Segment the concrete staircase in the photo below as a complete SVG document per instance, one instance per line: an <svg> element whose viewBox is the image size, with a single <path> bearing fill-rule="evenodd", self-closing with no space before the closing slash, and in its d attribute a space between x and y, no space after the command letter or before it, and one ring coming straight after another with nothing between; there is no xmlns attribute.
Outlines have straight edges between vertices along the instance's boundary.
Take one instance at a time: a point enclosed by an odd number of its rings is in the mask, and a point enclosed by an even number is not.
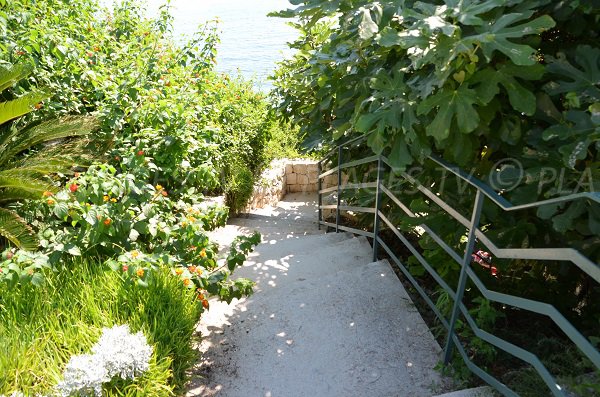
<svg viewBox="0 0 600 397"><path fill-rule="evenodd" d="M433 396L449 391L448 382L433 369L440 360L441 350L387 261L372 262L372 249L367 240L344 233L324 233L317 228L315 197L292 193L274 209L258 210L246 217L234 219L212 237L226 247L237 234L258 230L263 234L263 242L235 276L252 278L257 284L255 294L248 298L234 301L231 305L212 300L210 309L202 318L199 329L203 336L200 348L202 358L195 371L187 396L265 397L344 396Z"/></svg>

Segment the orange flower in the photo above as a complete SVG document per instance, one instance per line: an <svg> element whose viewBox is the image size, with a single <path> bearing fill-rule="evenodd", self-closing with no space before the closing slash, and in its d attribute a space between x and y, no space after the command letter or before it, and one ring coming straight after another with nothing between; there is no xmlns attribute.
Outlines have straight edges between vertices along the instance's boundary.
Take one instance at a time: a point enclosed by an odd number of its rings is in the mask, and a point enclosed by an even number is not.
<svg viewBox="0 0 600 397"><path fill-rule="evenodd" d="M47 200L47 202L49 205L53 205L55 204L55 200L54 200L50 198L50 199Z"/></svg>
<svg viewBox="0 0 600 397"><path fill-rule="evenodd" d="M69 190L73 193L75 193L78 189L78 185L74 183L69 186Z"/></svg>
<svg viewBox="0 0 600 397"><path fill-rule="evenodd" d="M36 110L38 110L42 108L43 107L42 103L38 103L34 106Z"/></svg>
<svg viewBox="0 0 600 397"><path fill-rule="evenodd" d="M200 256L204 258L207 256L206 252L207 251L203 248L200 253Z"/></svg>
<svg viewBox="0 0 600 397"><path fill-rule="evenodd" d="M192 265L188 267L188 269L191 273L195 273L196 271L196 266Z"/></svg>
<svg viewBox="0 0 600 397"><path fill-rule="evenodd" d="M209 304L207 300L205 299L203 300L202 301L202 306L206 309L210 308L209 307Z"/></svg>
<svg viewBox="0 0 600 397"><path fill-rule="evenodd" d="M162 190L161 192L162 196L167 197L168 195L168 194L166 190Z"/></svg>
<svg viewBox="0 0 600 397"><path fill-rule="evenodd" d="M175 273L179 276L183 273L183 269L181 268L177 268L176 270L175 268Z"/></svg>
<svg viewBox="0 0 600 397"><path fill-rule="evenodd" d="M197 297L197 299L202 301L205 300L205 296L201 293L199 293Z"/></svg>
<svg viewBox="0 0 600 397"><path fill-rule="evenodd" d="M49 197L53 195L53 193L49 191L44 191L43 193L43 197Z"/></svg>
<svg viewBox="0 0 600 397"><path fill-rule="evenodd" d="M190 285L191 284L191 280L187 278L183 279L183 283L185 287L186 285L186 287Z"/></svg>
<svg viewBox="0 0 600 397"><path fill-rule="evenodd" d="M136 271L137 276L141 278L142 277L144 276L144 269L142 268L138 268Z"/></svg>
<svg viewBox="0 0 600 397"><path fill-rule="evenodd" d="M105 226L109 226L111 224L112 220L110 218L106 218L103 222Z"/></svg>

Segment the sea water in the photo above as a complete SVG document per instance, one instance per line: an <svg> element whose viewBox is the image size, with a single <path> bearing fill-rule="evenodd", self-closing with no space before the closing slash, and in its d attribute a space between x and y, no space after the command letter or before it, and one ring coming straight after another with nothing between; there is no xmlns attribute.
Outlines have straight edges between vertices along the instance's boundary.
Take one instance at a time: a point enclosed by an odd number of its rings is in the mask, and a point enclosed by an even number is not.
<svg viewBox="0 0 600 397"><path fill-rule="evenodd" d="M273 84L266 78L274 72L277 63L293 53L286 44L297 39L298 34L296 30L287 24L289 20L271 17L266 17L268 13L294 7L286 0L171 0L171 13L174 18L174 34L177 40L183 42L183 37L192 35L203 24L218 17L220 21L218 25L220 33L220 41L217 58L217 71L235 75L239 74L247 79L253 79L255 87L264 91L270 90ZM160 6L165 4L166 0L146 0L148 15L156 15Z"/></svg>

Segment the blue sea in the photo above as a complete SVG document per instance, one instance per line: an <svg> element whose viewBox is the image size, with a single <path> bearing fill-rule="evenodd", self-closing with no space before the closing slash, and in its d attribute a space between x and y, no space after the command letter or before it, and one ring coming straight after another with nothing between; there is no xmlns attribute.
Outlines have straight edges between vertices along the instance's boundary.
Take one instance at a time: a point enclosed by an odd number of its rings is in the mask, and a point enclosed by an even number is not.
<svg viewBox="0 0 600 397"><path fill-rule="evenodd" d="M294 7L286 0L171 0L172 12L174 19L174 34L179 41L195 32L201 24L218 17L220 19L219 28L221 32L217 60L217 70L234 75L240 74L245 78L254 80L256 88L267 91L273 87L267 78L274 71L277 62L292 54L286 43L295 40L298 35L297 31L287 24L288 20L277 18L267 17L267 13ZM166 0L146 0L149 15L156 15L160 6L164 4Z"/></svg>

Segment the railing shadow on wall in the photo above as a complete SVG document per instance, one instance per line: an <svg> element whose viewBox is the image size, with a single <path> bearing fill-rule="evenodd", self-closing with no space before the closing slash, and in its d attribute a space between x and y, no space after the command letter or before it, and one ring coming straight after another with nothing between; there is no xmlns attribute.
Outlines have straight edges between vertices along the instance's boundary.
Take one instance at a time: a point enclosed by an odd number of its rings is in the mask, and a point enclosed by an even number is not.
<svg viewBox="0 0 600 397"><path fill-rule="evenodd" d="M514 205L485 183L462 170L433 155L427 159L476 190L470 217L464 216L430 189L406 172L402 172L398 175L419 191L431 204L435 204L468 230L464 253L458 253L426 224L419 225L423 234L427 234L461 267L456 288L452 288L394 223L382 211L381 205L383 197L394 205L396 210L411 218L419 218L385 184L384 173L391 170L390 161L384 156L367 154L364 158L354 159L365 153L372 153L367 147L354 152L350 161L343 162L344 155L352 148L366 143L363 136L340 145L330 152L319 162L318 199L319 225L368 237L373 239L373 261L377 260L379 248L383 249L433 312L446 331L444 354L444 365L449 363L455 348L471 371L505 396L519 396L515 392L488 372L474 363L461 343L455 329L461 313L476 337L531 365L542 379L553 396L567 396L565 391L538 357L529 351L480 328L465 305L463 299L468 280L475 285L481 295L491 301L546 316L571 340L596 368L600 371L600 353L580 331L553 306L547 303L494 291L488 288L472 268L472 255L476 242L483 244L498 258L546 261L566 261L576 266L596 282L600 284L600 266L574 248L499 248L482 230L480 223L484 201L488 201L506 212L521 210L585 199L600 204L600 192L579 193L522 205ZM380 230L384 224L418 261L441 288L446 292L453 302L450 318L445 317L404 263L382 237ZM344 190L375 189L374 206L350 206L342 201ZM372 231L341 224L342 211L373 215ZM344 179L344 172L355 167L370 165L376 176L376 181L363 181L356 183ZM324 219L325 210L335 214L335 222ZM333 204L323 203L325 195L333 196Z"/></svg>

